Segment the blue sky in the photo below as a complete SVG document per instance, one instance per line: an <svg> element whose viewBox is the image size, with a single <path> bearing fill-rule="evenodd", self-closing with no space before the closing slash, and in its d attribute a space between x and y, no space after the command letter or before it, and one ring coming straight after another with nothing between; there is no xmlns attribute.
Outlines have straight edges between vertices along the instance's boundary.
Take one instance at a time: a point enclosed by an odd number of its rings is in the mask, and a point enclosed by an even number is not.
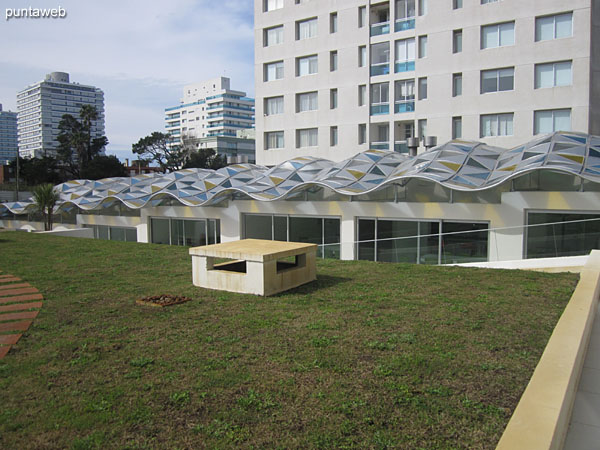
<svg viewBox="0 0 600 450"><path fill-rule="evenodd" d="M16 111L16 95L19 90L44 78L45 74L55 71L69 72L72 81L97 86L105 92L106 134L110 142L107 153L117 155L120 159L131 158L131 145L152 132L164 130L164 108L178 104L182 94L183 85L218 76L231 77L232 88L254 94L253 57L253 0L55 0L2 0L0 22L0 101L6 110ZM68 12L65 19L21 19L5 20L5 8L54 8L60 6Z"/></svg>

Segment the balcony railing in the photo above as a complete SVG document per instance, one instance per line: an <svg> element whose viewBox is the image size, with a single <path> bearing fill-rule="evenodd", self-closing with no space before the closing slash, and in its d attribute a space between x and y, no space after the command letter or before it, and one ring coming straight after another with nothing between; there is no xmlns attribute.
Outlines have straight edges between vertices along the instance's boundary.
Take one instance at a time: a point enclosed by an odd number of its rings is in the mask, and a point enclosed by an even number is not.
<svg viewBox="0 0 600 450"><path fill-rule="evenodd" d="M380 63L378 64L372 64L370 70L370 75L373 76L389 74L389 63Z"/></svg>
<svg viewBox="0 0 600 450"><path fill-rule="evenodd" d="M395 113L401 113L414 112L415 110L415 103L414 99L409 101L403 101L395 102L395 110L394 108Z"/></svg>
<svg viewBox="0 0 600 450"><path fill-rule="evenodd" d="M380 22L382 23L372 24L371 27L371 36L377 36L387 34L391 33L390 32L390 23L388 22Z"/></svg>
<svg viewBox="0 0 600 450"><path fill-rule="evenodd" d="M394 145L394 150L395 152L408 154L409 153L409 149L406 141L396 141Z"/></svg>
<svg viewBox="0 0 600 450"><path fill-rule="evenodd" d="M415 69L415 61L405 61L403 62L396 62L395 65L395 72L398 73L410 71L414 71Z"/></svg>
<svg viewBox="0 0 600 450"><path fill-rule="evenodd" d="M387 103L383 103L381 104L373 104L371 105L370 114L371 116L376 115L389 114L389 104Z"/></svg>
<svg viewBox="0 0 600 450"><path fill-rule="evenodd" d="M370 149L379 150L389 150L389 142L372 142L370 145Z"/></svg>
<svg viewBox="0 0 600 450"><path fill-rule="evenodd" d="M409 19L404 19L396 20L395 25L395 32L403 31L407 30L411 30L415 28L415 20L416 19L413 18Z"/></svg>

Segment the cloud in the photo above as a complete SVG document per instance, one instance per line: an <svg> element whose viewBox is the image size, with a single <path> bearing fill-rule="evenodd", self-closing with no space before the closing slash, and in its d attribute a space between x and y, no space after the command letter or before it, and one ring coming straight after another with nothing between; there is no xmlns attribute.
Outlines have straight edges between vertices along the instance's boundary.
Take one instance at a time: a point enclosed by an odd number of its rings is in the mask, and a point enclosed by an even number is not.
<svg viewBox="0 0 600 450"><path fill-rule="evenodd" d="M231 77L233 89L247 91L250 96L254 93L253 66L253 2L246 0L172 0L168 1L134 0L111 0L97 1L63 0L59 3L67 12L66 19L17 19L0 22L0 41L5 42L0 69L0 102L7 108L16 109L16 92L44 78L45 74L54 71L70 72L72 81L97 86L105 91L106 126L111 148L122 150L149 132L164 129L163 114L165 107L176 105L181 97L183 85L219 76ZM26 6L43 8L58 7L57 2L31 0ZM23 0L6 0L3 8L25 8Z"/></svg>

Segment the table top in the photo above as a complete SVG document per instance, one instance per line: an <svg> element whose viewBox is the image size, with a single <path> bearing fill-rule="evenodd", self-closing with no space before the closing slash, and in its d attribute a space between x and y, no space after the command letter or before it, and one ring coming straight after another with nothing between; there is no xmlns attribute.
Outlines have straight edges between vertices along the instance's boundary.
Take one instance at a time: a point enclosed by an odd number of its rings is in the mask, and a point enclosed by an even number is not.
<svg viewBox="0 0 600 450"><path fill-rule="evenodd" d="M189 250L189 254L195 256L203 256L235 259L262 262L312 252L317 250L317 244L311 244L292 242L252 239L242 240L191 248Z"/></svg>

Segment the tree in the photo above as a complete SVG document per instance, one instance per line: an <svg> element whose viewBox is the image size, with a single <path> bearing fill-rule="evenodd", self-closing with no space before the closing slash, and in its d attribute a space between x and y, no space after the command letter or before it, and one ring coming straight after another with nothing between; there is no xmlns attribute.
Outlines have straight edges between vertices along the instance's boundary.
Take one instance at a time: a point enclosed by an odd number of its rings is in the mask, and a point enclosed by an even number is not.
<svg viewBox="0 0 600 450"><path fill-rule="evenodd" d="M55 185L65 181L65 178L59 174L57 162L55 158L49 156L45 156L41 158L30 158L32 159L19 158L20 173L19 174L20 179L24 180L27 186L34 186L39 184L50 183ZM8 165L16 172L16 158Z"/></svg>
<svg viewBox="0 0 600 450"><path fill-rule="evenodd" d="M126 169L116 156L112 155L108 156L98 155L91 160L83 169L80 176L85 179L95 180L112 177L125 177L128 175Z"/></svg>
<svg viewBox="0 0 600 450"><path fill-rule="evenodd" d="M60 198L59 192L55 190L53 184L43 184L36 186L33 190L33 199L37 208L42 214L44 222L44 227L45 231L51 231L53 224L53 211L54 207Z"/></svg>
<svg viewBox="0 0 600 450"><path fill-rule="evenodd" d="M154 132L150 135L142 138L136 143L132 145L132 152L150 160L158 164L163 173L170 171L178 170L183 166L186 156L184 151L180 145L169 145L172 139L170 135L159 132Z"/></svg>
<svg viewBox="0 0 600 450"><path fill-rule="evenodd" d="M217 155L214 149L206 148L207 149L202 148L190 154L188 159L183 167L184 168L203 168L216 170L227 165L227 160L226 156Z"/></svg>
<svg viewBox="0 0 600 450"><path fill-rule="evenodd" d="M82 105L80 112L80 120L78 120L70 114L63 115L59 125L59 134L57 138L59 145L57 153L58 159L62 164L63 168L74 178L81 178L83 169L97 156L108 143L107 137L103 136L96 138L92 138L91 131L93 122L98 119L98 114L96 108L91 105Z"/></svg>

